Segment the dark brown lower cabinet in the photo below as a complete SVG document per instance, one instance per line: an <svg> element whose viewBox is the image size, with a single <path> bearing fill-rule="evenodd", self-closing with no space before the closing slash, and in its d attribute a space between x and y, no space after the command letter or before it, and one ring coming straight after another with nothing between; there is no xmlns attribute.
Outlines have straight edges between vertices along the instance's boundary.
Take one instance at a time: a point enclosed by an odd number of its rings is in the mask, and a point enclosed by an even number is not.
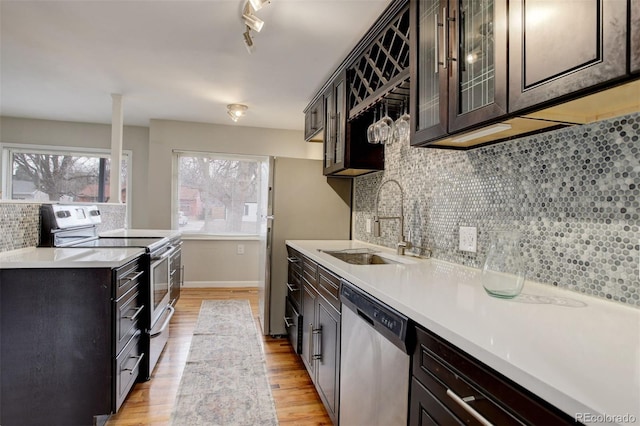
<svg viewBox="0 0 640 426"><path fill-rule="evenodd" d="M577 424L574 419L454 346L427 330L417 328L417 344L413 356L409 421L409 425L462 424L473 425L485 422L498 425L562 425Z"/></svg>
<svg viewBox="0 0 640 426"><path fill-rule="evenodd" d="M141 362L145 356L139 339L143 331L144 303L147 299L145 269L137 260L116 269L104 268L0 269L0 425L86 425L103 424L111 414L117 411L137 379Z"/></svg>
<svg viewBox="0 0 640 426"><path fill-rule="evenodd" d="M301 308L302 304L302 255L292 248L287 246L288 257L287 258L288 267L287 282L287 294L285 304L285 314L284 321L290 343L297 354L301 354L302 327L303 329Z"/></svg>
<svg viewBox="0 0 640 426"><path fill-rule="evenodd" d="M339 377L341 318L341 310L338 294L340 279L328 271L307 258L303 258L302 296L301 347L300 355L332 421L337 424L339 409Z"/></svg>

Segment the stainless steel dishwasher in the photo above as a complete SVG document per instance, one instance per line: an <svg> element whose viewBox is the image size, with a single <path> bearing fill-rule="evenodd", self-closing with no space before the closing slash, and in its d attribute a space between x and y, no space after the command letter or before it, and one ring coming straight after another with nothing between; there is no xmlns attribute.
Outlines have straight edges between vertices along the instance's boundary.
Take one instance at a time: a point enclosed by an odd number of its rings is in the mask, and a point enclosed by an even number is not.
<svg viewBox="0 0 640 426"><path fill-rule="evenodd" d="M343 306L342 315L340 378L340 399L339 422L341 426L365 425L370 426L376 425L385 426L407 426L410 367L409 344L411 340L410 323L408 318L346 281L342 281L340 293Z"/></svg>

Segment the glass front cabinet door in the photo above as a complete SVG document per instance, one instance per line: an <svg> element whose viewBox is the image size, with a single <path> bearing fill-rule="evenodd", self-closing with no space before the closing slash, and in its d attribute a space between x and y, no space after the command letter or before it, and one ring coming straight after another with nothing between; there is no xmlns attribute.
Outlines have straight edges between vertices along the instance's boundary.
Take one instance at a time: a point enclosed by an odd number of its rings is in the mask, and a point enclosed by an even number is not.
<svg viewBox="0 0 640 426"><path fill-rule="evenodd" d="M324 163L323 174L329 175L345 167L345 145L346 141L345 137L346 117L346 72L338 76L325 93L324 97L325 119Z"/></svg>
<svg viewBox="0 0 640 426"><path fill-rule="evenodd" d="M411 24L411 89L412 145L422 145L451 133L475 127L506 115L507 111L507 0L448 1L444 0L410 0Z"/></svg>

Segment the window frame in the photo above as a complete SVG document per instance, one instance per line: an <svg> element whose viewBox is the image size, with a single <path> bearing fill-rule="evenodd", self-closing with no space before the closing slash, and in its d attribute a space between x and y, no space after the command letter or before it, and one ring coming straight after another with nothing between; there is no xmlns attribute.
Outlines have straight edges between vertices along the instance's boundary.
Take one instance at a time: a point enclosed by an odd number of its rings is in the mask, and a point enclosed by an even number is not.
<svg viewBox="0 0 640 426"><path fill-rule="evenodd" d="M179 231L178 217L180 209L179 190L179 168L181 156L204 156L215 159L236 161L238 160L260 162L265 163L269 168L269 156L263 155L239 154L203 151L181 150L174 149L172 152L171 194L171 228ZM184 240L208 240L231 241L239 240L244 241L256 241L261 239L260 233L250 234L217 234L195 233L182 230L181 235ZM270 195L264 194L265 198Z"/></svg>
<svg viewBox="0 0 640 426"><path fill-rule="evenodd" d="M0 162L0 175L2 195L0 202L9 203L31 202L40 204L57 203L57 201L51 201L15 200L10 198L13 177L12 173L11 160L13 153L47 154L56 155L67 155L97 157L107 158L111 161L111 152L109 149L77 147L51 145L19 144L21 143L0 143L0 150L2 158ZM127 161L126 197L127 215L128 223L130 223L130 210L133 190L132 186L133 164L133 152L130 150L122 150L122 159ZM92 202L88 204L124 204L122 203L100 202ZM72 202L77 203L87 204L86 202Z"/></svg>

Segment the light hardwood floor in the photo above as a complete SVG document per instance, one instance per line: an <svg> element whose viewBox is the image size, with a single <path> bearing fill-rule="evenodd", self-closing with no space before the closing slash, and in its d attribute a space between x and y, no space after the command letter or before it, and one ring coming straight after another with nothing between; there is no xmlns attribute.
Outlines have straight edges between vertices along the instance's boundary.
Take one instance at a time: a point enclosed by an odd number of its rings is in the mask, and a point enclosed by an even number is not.
<svg viewBox="0 0 640 426"><path fill-rule="evenodd" d="M258 289L235 288L217 289L183 289L170 326L170 339L155 369L151 381L136 384L134 388L117 414L112 416L106 426L153 425L168 425L176 394L187 357L193 332L202 300L213 299L249 299L256 322L258 315ZM276 339L265 336L263 342L266 357L267 371L279 421L283 425L332 425L331 421L300 359L294 352L286 339Z"/></svg>

